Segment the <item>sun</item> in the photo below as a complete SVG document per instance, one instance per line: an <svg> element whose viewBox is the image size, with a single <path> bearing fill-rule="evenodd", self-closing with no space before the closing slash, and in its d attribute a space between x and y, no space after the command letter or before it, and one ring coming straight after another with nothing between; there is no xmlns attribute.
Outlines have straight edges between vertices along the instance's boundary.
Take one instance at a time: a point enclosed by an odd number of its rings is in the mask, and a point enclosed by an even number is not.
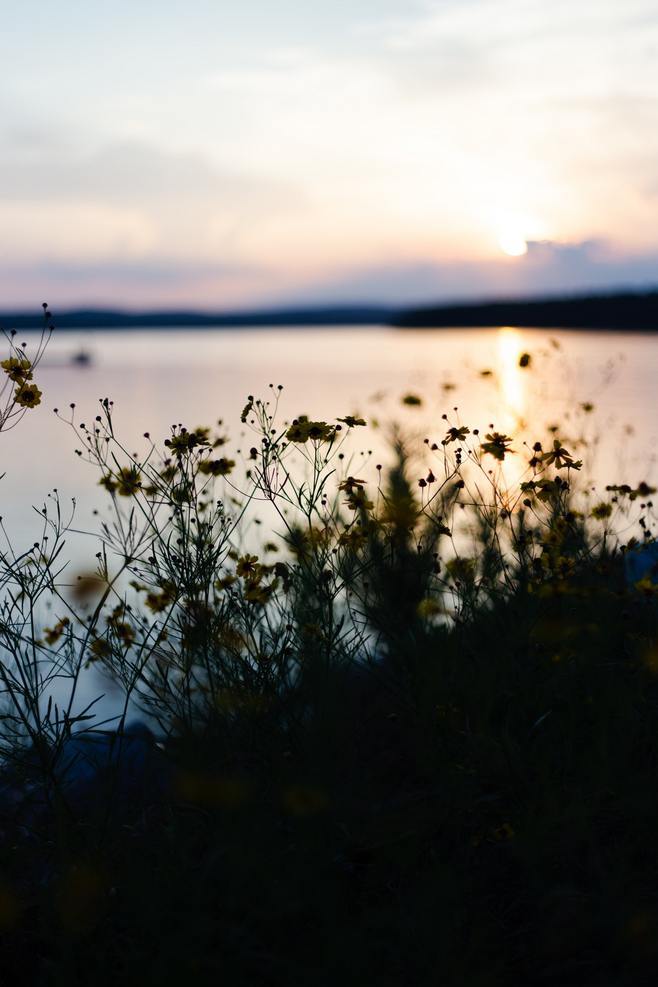
<svg viewBox="0 0 658 987"><path fill-rule="evenodd" d="M528 251L527 241L518 231L509 230L500 233L498 237L498 243L505 254L512 257L519 257L525 255Z"/></svg>

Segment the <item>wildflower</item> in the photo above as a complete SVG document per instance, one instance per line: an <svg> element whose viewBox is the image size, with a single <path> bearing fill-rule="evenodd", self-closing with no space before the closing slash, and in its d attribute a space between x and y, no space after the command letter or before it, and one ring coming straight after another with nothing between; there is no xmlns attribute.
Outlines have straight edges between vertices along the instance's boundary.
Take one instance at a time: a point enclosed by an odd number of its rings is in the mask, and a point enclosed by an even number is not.
<svg viewBox="0 0 658 987"><path fill-rule="evenodd" d="M402 398L402 403L408 406L422 406L422 399L418 396L414 394L409 393Z"/></svg>
<svg viewBox="0 0 658 987"><path fill-rule="evenodd" d="M113 494L117 490L118 484L112 477L110 474L106 474L99 481L99 485L105 488L109 493Z"/></svg>
<svg viewBox="0 0 658 987"><path fill-rule="evenodd" d="M442 441L442 445L446 445L452 442L459 441L465 441L467 435L470 434L470 429L464 425L460 427L453 427L449 428L445 438Z"/></svg>
<svg viewBox="0 0 658 987"><path fill-rule="evenodd" d="M176 455L180 456L186 453L190 450L190 446L188 433L182 431L179 435L174 435L169 439L165 440L164 445L172 451Z"/></svg>
<svg viewBox="0 0 658 987"><path fill-rule="evenodd" d="M229 624L225 624L218 629L217 638L222 647L234 652L239 652L245 647L245 640L239 631Z"/></svg>
<svg viewBox="0 0 658 987"><path fill-rule="evenodd" d="M246 423L248 415L252 412L254 405L254 399L252 395L249 395L247 402L242 411L240 417L242 424Z"/></svg>
<svg viewBox="0 0 658 987"><path fill-rule="evenodd" d="M122 643L129 646L135 641L135 633L133 627L127 622L119 620L113 620L111 625L116 635Z"/></svg>
<svg viewBox="0 0 658 987"><path fill-rule="evenodd" d="M647 596L653 596L658 594L658 587L649 575L646 575L633 584L635 589L641 591Z"/></svg>
<svg viewBox="0 0 658 987"><path fill-rule="evenodd" d="M601 502L593 507L591 511L591 517L592 517L598 520L604 520L610 517L612 513L612 505L609 503Z"/></svg>
<svg viewBox="0 0 658 987"><path fill-rule="evenodd" d="M364 486L366 481L352 477L353 476L349 476L339 484L339 490L341 491L350 492L353 487L358 486Z"/></svg>
<svg viewBox="0 0 658 987"><path fill-rule="evenodd" d="M276 580L272 583L268 585L263 585L260 581L260 575L257 578L246 583L244 597L247 602L263 605L269 601L276 587Z"/></svg>
<svg viewBox="0 0 658 987"><path fill-rule="evenodd" d="M503 461L507 453L512 453L513 451L509 446L512 441L511 437L501 433L493 432L486 435L486 442L482 443L482 448L484 452L489 454L501 462Z"/></svg>
<svg viewBox="0 0 658 987"><path fill-rule="evenodd" d="M85 573L78 575L75 583L72 588L72 594L78 603L84 603L96 596L99 596L103 591L106 585L104 580L94 573Z"/></svg>
<svg viewBox="0 0 658 987"><path fill-rule="evenodd" d="M149 590L145 598L145 605L154 613L159 613L164 611L174 602L176 594L175 586L170 582L165 582L158 593Z"/></svg>
<svg viewBox="0 0 658 987"><path fill-rule="evenodd" d="M200 427L192 431L182 428L179 433L171 436L171 438L165 440L164 445L169 448L178 456L188 453L198 446L207 446L210 444L209 437L209 429L206 427Z"/></svg>
<svg viewBox="0 0 658 987"><path fill-rule="evenodd" d="M515 835L515 832L512 826L508 822L504 822L503 824L495 829L492 834L494 840L498 842L512 839Z"/></svg>
<svg viewBox="0 0 658 987"><path fill-rule="evenodd" d="M235 461L223 457L217 460L204 459L200 461L198 466L199 472L205 475L218 476L225 476L229 474L235 466Z"/></svg>
<svg viewBox="0 0 658 987"><path fill-rule="evenodd" d="M337 420L345 424L349 427L366 426L366 422L363 418L351 416L347 416L344 418L338 418Z"/></svg>
<svg viewBox="0 0 658 987"><path fill-rule="evenodd" d="M289 441L302 444L309 440L318 441L331 441L335 435L335 428L324 421L311 421L305 416L301 416L294 420L286 433L286 437Z"/></svg>
<svg viewBox="0 0 658 987"><path fill-rule="evenodd" d="M98 637L93 640L89 648L88 663L109 658L112 651L110 644L105 638Z"/></svg>
<svg viewBox="0 0 658 987"><path fill-rule="evenodd" d="M558 476L554 480L550 479L544 479L537 481L529 481L521 484L521 491L535 494L539 500L545 503L556 497L563 491L568 489L568 484Z"/></svg>
<svg viewBox="0 0 658 987"><path fill-rule="evenodd" d="M65 617L60 620L53 628L44 628L44 637L48 645L54 645L60 638L69 624L70 623L69 619Z"/></svg>
<svg viewBox="0 0 658 987"><path fill-rule="evenodd" d="M214 583L214 588L218 591L228 588L236 582L236 577L232 575L228 575L218 578Z"/></svg>
<svg viewBox="0 0 658 987"><path fill-rule="evenodd" d="M0 362L0 365L11 381L19 384L32 379L31 363L28 359L13 357Z"/></svg>
<svg viewBox="0 0 658 987"><path fill-rule="evenodd" d="M418 616L422 618L430 618L442 613L443 611L442 605L436 600L431 598L425 598L418 604L417 611Z"/></svg>
<svg viewBox="0 0 658 987"><path fill-rule="evenodd" d="M119 495L126 497L136 495L141 487L141 475L135 466L123 467L118 471L117 478L117 488Z"/></svg>
<svg viewBox="0 0 658 987"><path fill-rule="evenodd" d="M21 406L27 408L33 408L39 404L41 400L42 392L34 383L28 383L26 381L18 384L14 396L15 402Z"/></svg>
<svg viewBox="0 0 658 987"><path fill-rule="evenodd" d="M247 554L239 559L236 568L237 575L241 577L251 576L257 572L258 566L258 557L256 556Z"/></svg>
<svg viewBox="0 0 658 987"><path fill-rule="evenodd" d="M475 578L477 566L477 562L474 558L462 557L456 557L446 562L446 569L449 575L454 581L472 584Z"/></svg>
<svg viewBox="0 0 658 987"><path fill-rule="evenodd" d="M353 510L363 509L368 510L372 508L373 504L367 497L364 487L365 481L349 476L339 484L339 490L347 493L347 499L346 503L349 508Z"/></svg>
<svg viewBox="0 0 658 987"><path fill-rule="evenodd" d="M367 541L367 537L361 526L356 527L351 527L347 530L340 533L338 541L339 545L343 547L348 547L357 550L365 545Z"/></svg>
<svg viewBox="0 0 658 987"><path fill-rule="evenodd" d="M361 509L368 511L373 507L373 503L369 500L365 490L365 480L358 480L352 476L348 476L347 479L338 484L338 489L347 494L347 506L354 511Z"/></svg>
<svg viewBox="0 0 658 987"><path fill-rule="evenodd" d="M531 362L531 355L525 351L519 358L519 367L526 368L530 366Z"/></svg>
<svg viewBox="0 0 658 987"><path fill-rule="evenodd" d="M580 469L582 466L582 461L574 461L570 453L563 447L558 439L554 439L552 449L542 455L542 460L547 466L554 465L557 469L566 468Z"/></svg>

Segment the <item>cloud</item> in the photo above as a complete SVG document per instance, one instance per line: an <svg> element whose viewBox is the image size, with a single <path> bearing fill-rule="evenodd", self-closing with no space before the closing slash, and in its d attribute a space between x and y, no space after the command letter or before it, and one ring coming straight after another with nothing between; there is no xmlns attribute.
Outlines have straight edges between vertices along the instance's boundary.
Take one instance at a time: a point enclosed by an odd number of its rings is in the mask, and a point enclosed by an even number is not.
<svg viewBox="0 0 658 987"><path fill-rule="evenodd" d="M439 263L424 259L336 267L327 274L314 276L282 271L271 264L183 262L162 256L111 261L100 259L27 261L0 265L0 292L4 308L37 306L43 295L54 307L93 305L163 309L169 307L215 310L275 306L360 304L407 306L447 302L548 295L658 287L658 250L631 254L618 253L603 241L592 240L568 244L545 241L530 242L525 257L484 261Z"/></svg>
<svg viewBox="0 0 658 987"><path fill-rule="evenodd" d="M218 166L202 154L173 153L139 141L114 142L94 151L37 153L17 149L0 160L0 254L9 259L17 253L40 260L66 257L70 261L104 257L110 262L127 256L177 258L183 262L194 259L202 265L218 255L225 261L238 260L242 240L249 240L256 226L304 207L302 197L292 184L256 174L243 174Z"/></svg>
<svg viewBox="0 0 658 987"><path fill-rule="evenodd" d="M183 308L196 310L241 307L247 302L255 305L269 297L279 282L271 270L248 264L184 263L160 256L122 261L92 260L45 260L0 265L0 295L3 309L36 309L45 297L54 310L79 306L102 307L120 309L127 307L160 309Z"/></svg>
<svg viewBox="0 0 658 987"><path fill-rule="evenodd" d="M252 209L260 209L277 201L283 206L291 204L291 190L268 178L247 176L218 167L202 155L182 152L174 153L137 141L124 141L108 145L88 155L29 157L5 155L0 164L0 196L4 199L35 201L63 201L116 203L120 205L135 204L148 207L166 202L186 204L244 201L249 203Z"/></svg>
<svg viewBox="0 0 658 987"><path fill-rule="evenodd" d="M8 32L5 93L0 93L0 266L4 267L3 291L27 303L45 280L64 298L134 300L153 305L156 294L190 304L258 303L267 298L390 300L400 302L603 286L649 279L658 243L658 99L654 91L658 22L654 0L552 0L341 0L320 10L289 0L266 10L261 0L235 5L195 0L183 27L174 0L165 0L156 23L127 0L118 0L100 35L93 12L80 17L77 0L63 0L52 20L49 58L43 31L32 39L32 20L19 5L7 15L21 26L16 44ZM498 236L517 226L519 235L551 237L515 261L496 258ZM20 64L32 40L43 57ZM625 245L626 253L614 252L604 241Z"/></svg>
<svg viewBox="0 0 658 987"><path fill-rule="evenodd" d="M410 305L446 302L594 291L609 291L626 288L658 288L658 251L621 255L604 242L593 240L570 244L553 243L549 241L529 242L526 256L489 261L435 263L423 261L363 266L356 270L337 271L327 278L313 281L294 294L278 299L287 302L320 303L372 303Z"/></svg>

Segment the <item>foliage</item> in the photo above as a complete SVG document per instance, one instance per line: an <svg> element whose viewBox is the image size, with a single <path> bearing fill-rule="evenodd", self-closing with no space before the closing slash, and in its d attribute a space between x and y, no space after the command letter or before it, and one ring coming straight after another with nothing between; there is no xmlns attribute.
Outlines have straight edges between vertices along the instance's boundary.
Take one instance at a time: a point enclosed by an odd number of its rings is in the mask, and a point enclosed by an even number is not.
<svg viewBox="0 0 658 987"><path fill-rule="evenodd" d="M0 932L12 975L51 983L208 981L219 973L248 984L474 983L634 984L657 967L658 859L654 846L658 752L658 611L652 572L628 586L623 556L653 545L653 491L647 482L611 488L593 502L577 481L582 464L565 434L532 443L444 418L441 434L416 449L399 431L392 432L394 467L356 470L354 451L367 422L356 416L280 420L280 387L264 401L249 395L242 414L249 449L231 451L224 427L177 427L159 444L146 432L143 455L130 454L115 433L112 401L103 399L91 425L64 416L106 494L113 513L99 525L97 567L72 581L61 557L70 525L55 494L41 510L42 536L27 553L2 555L2 753L5 769ZM80 798L71 745L97 742L105 725L119 748ZM110 677L122 692L113 723L97 723L94 704L77 699L94 671ZM151 726L148 767L131 788L123 767L135 738L126 722L139 713ZM27 367L9 362L4 371L20 389Z"/></svg>

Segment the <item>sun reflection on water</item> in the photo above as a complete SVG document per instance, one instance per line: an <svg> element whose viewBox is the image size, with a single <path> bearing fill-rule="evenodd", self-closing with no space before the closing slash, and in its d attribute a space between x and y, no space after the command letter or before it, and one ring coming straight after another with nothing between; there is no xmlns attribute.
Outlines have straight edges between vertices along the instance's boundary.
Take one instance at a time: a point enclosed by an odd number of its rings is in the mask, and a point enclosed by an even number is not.
<svg viewBox="0 0 658 987"><path fill-rule="evenodd" d="M525 428L526 406L527 400L526 391L525 370L520 367L520 359L524 351L523 342L523 334L517 329L507 326L500 328L497 332L498 366L499 377L506 419L504 426L517 430Z"/></svg>

